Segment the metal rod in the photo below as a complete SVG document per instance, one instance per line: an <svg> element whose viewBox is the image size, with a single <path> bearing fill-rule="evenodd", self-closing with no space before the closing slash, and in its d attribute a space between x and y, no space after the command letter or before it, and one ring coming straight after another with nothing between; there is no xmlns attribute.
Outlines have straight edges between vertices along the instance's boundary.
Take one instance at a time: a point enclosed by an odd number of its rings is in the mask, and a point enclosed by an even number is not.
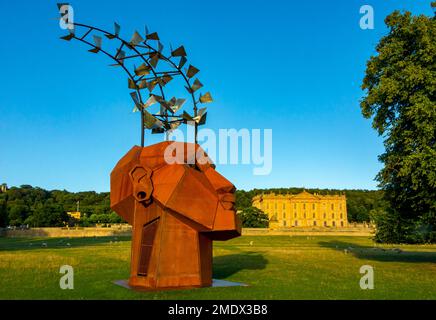
<svg viewBox="0 0 436 320"><path fill-rule="evenodd" d="M88 30L81 38L83 41L84 37L85 39L87 35L91 32L92 32L93 29L92 28Z"/></svg>
<svg viewBox="0 0 436 320"><path fill-rule="evenodd" d="M198 116L197 115L197 103L195 99L194 93L187 77L186 76L176 64L168 58L162 55L160 56L164 59L162 59L173 65L173 67L177 69L183 77L186 83L191 90L190 91L194 107L193 106L194 112L194 117ZM196 145L197 141L197 124L195 124L194 135L194 142ZM155 49L144 42L145 46L139 45L137 46L144 47L145 47L152 51L157 52Z"/></svg>
<svg viewBox="0 0 436 320"><path fill-rule="evenodd" d="M144 139L145 141L144 133L145 129L144 128L144 108L141 108L141 137L141 147L144 147Z"/></svg>
<svg viewBox="0 0 436 320"><path fill-rule="evenodd" d="M118 36L99 28L94 27L83 24L78 23L74 23L75 26L79 26L87 28L98 31L111 36L112 37L117 39L122 42L123 45L127 45L130 49L137 53L142 60L149 66L153 74L155 74L155 70L154 69L151 65L140 53L134 46L132 46L126 41ZM144 144L144 131L142 128L141 133L141 146L145 145ZM135 90L137 91L141 105L143 104L143 102L141 94L139 90L139 89ZM165 99L164 91L163 90L162 86L158 83L161 93L162 97ZM119 63L117 59L118 63L123 66L123 67L128 73L132 80L135 81L134 79L128 71L123 64ZM141 125L143 122L143 117L141 117Z"/></svg>
<svg viewBox="0 0 436 320"><path fill-rule="evenodd" d="M100 48L99 47L99 51L100 51L112 59L117 62L117 64L121 66L125 71L128 75L131 80L134 81L134 77L133 76L125 66L121 63L116 58L106 51ZM143 122L143 111L141 108L141 147L145 146L144 145L144 132L143 127L144 129ZM79 38L75 36L72 37L94 48L98 48L97 47L88 41L84 39L84 37ZM122 48L124 44L123 43L117 51L117 55ZM139 92L139 89L135 91Z"/></svg>

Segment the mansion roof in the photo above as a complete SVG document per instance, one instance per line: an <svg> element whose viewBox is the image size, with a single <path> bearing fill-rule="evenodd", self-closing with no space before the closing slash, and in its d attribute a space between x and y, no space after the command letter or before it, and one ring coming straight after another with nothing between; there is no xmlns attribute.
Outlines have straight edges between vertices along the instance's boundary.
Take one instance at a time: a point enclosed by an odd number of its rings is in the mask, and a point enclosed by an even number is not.
<svg viewBox="0 0 436 320"><path fill-rule="evenodd" d="M324 200L343 199L346 197L345 194L337 195L321 195L316 193L314 194L310 193L305 190L303 190L303 191L297 194L281 194L277 195L274 193L262 194L254 196L252 200L254 201L263 199L274 200Z"/></svg>

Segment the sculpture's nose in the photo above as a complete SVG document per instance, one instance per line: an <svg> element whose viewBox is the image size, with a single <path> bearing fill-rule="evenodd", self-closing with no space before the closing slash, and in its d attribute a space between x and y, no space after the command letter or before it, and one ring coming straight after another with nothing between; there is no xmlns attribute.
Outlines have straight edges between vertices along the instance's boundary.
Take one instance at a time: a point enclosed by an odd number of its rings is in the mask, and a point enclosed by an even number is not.
<svg viewBox="0 0 436 320"><path fill-rule="evenodd" d="M233 208L234 203L230 202L221 202L222 205L218 205L213 229L217 231L220 230L233 230L237 228L237 218L235 210ZM224 204L231 204L232 208L233 209L229 209L225 208Z"/></svg>
<svg viewBox="0 0 436 320"><path fill-rule="evenodd" d="M209 233L209 237L213 240L227 240L241 235L241 223L234 210L225 210L224 206L218 205L216 216L214 222L213 230Z"/></svg>
<svg viewBox="0 0 436 320"><path fill-rule="evenodd" d="M234 193L236 189L234 185L229 181L217 172L212 168L209 168L204 172L209 181L213 186L216 191L220 194L229 193Z"/></svg>
<svg viewBox="0 0 436 320"><path fill-rule="evenodd" d="M236 198L234 193L223 193L225 194L220 194L219 197L221 203L226 210L230 210L234 209L234 205L236 200Z"/></svg>

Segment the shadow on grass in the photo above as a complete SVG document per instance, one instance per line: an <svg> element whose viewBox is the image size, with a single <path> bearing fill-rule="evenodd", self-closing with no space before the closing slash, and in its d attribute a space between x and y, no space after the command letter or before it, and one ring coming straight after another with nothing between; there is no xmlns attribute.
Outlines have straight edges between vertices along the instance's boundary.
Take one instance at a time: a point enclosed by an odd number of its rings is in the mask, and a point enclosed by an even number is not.
<svg viewBox="0 0 436 320"><path fill-rule="evenodd" d="M321 247L328 248L352 255L357 258L360 259L372 260L384 262L394 262L417 263L425 263L427 262L436 263L436 252L414 251L405 250L393 247L389 248L365 246L361 246L354 243L339 241L330 241L328 242L317 242Z"/></svg>
<svg viewBox="0 0 436 320"><path fill-rule="evenodd" d="M104 237L84 237L70 238L66 237L58 238L29 238L25 237L21 238L0 238L0 251L38 250L45 249L61 249L79 247L92 246L106 244L117 244L123 242L129 241L131 240L130 236L106 236Z"/></svg>
<svg viewBox="0 0 436 320"><path fill-rule="evenodd" d="M213 258L213 277L219 279L224 279L242 270L261 270L266 268L268 261L263 255L257 252L244 252L246 253L231 254L229 255L217 256Z"/></svg>

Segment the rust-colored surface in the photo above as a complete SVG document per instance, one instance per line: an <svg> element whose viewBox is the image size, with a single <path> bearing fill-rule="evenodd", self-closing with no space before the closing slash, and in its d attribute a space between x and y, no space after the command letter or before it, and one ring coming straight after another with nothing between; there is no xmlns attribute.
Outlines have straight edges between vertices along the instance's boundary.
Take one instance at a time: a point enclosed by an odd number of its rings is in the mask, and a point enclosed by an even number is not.
<svg viewBox="0 0 436 320"><path fill-rule="evenodd" d="M179 142L164 142L143 148L134 146L118 163L111 174L111 208L132 225L132 242L129 286L152 289L167 288L211 286L212 282L212 240L225 240L240 236L241 226L234 209L235 195L235 186L216 171L211 161L198 145ZM175 149L186 151L174 153L180 159L179 163L169 164L165 161L165 153ZM198 162L192 161L196 152ZM198 157L199 152L202 156Z"/></svg>

